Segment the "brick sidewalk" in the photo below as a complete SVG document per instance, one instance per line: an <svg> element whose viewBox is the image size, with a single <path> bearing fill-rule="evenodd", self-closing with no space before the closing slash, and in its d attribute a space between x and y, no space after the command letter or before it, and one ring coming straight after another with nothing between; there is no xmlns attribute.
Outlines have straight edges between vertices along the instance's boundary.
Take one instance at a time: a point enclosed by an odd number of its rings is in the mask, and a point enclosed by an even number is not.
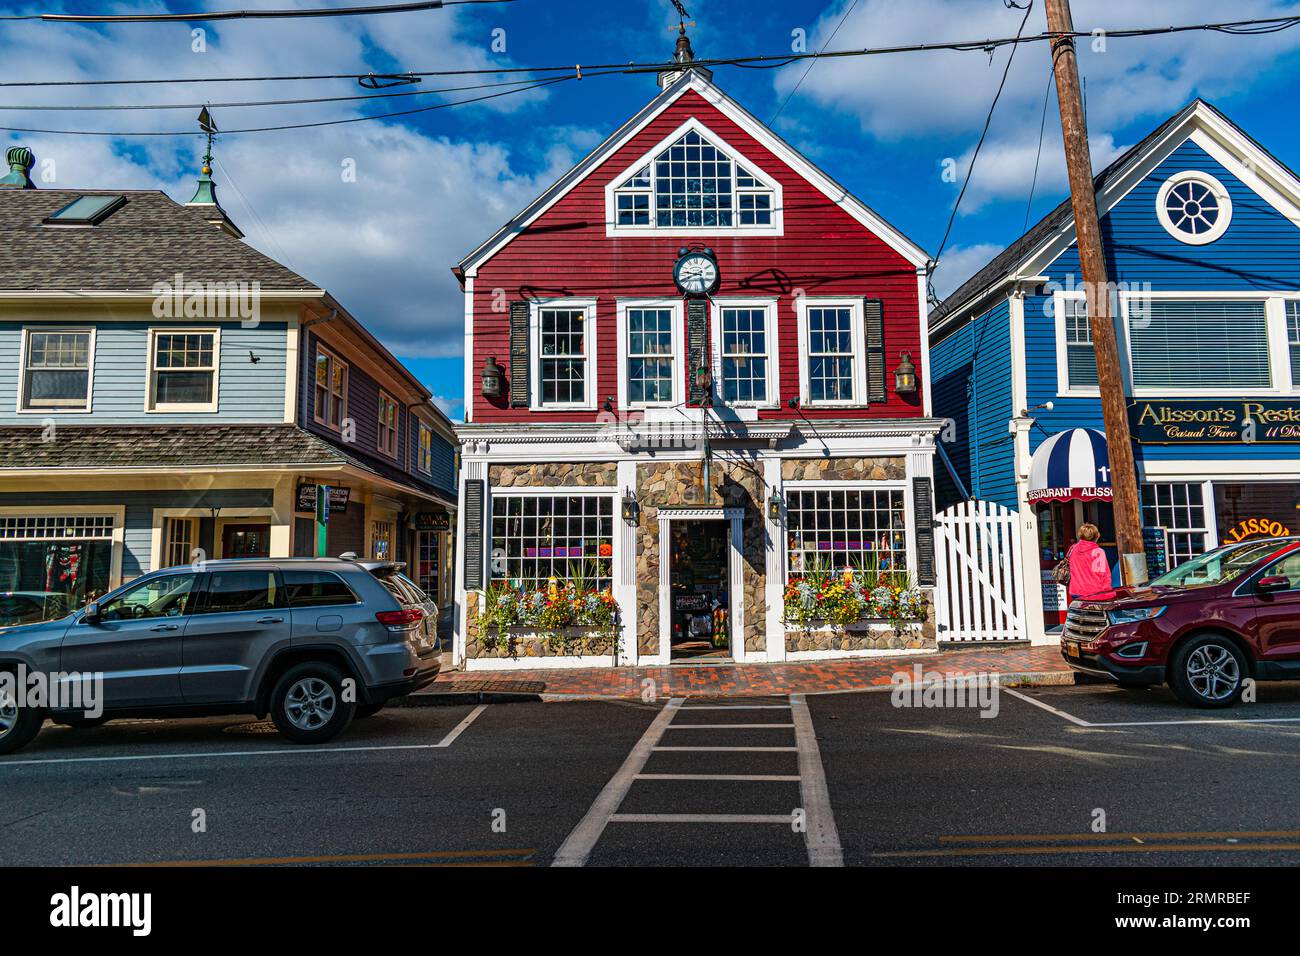
<svg viewBox="0 0 1300 956"><path fill-rule="evenodd" d="M1054 646L964 649L908 656L765 664L691 665L639 667L451 672L441 675L434 684L410 697L412 703L431 703L445 695L472 696L553 700L593 698L637 699L642 696L644 680L654 680L656 697L737 697L857 691L890 684L893 675L920 663L926 673L937 672L951 676L997 673L1006 682L1073 684L1073 673L1061 658L1059 648Z"/></svg>

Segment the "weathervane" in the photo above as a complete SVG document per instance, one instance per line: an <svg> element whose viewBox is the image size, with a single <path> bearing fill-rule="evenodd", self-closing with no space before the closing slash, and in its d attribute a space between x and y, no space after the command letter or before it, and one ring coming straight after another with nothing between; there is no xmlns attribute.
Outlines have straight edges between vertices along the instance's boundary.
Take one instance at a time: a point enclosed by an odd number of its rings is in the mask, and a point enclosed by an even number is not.
<svg viewBox="0 0 1300 956"><path fill-rule="evenodd" d="M215 136L219 131L206 105L202 107L198 119L198 123L201 129L206 135L206 150L203 160L203 175L211 176L212 146Z"/></svg>

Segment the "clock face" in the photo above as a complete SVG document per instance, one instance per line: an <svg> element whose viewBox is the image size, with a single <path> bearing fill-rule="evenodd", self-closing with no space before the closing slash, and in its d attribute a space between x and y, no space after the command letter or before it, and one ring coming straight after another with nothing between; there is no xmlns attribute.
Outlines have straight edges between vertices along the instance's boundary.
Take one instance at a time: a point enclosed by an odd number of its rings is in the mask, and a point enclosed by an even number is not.
<svg viewBox="0 0 1300 956"><path fill-rule="evenodd" d="M718 284L719 274L716 262L709 256L699 253L691 253L682 257L677 261L674 272L674 277L677 285L684 292L691 295L701 295L712 291Z"/></svg>

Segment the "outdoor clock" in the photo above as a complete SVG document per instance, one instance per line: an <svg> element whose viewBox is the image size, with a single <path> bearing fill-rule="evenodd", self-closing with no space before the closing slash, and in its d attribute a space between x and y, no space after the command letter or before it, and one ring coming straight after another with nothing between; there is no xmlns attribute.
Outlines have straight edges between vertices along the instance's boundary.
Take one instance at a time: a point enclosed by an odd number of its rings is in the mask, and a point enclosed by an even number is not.
<svg viewBox="0 0 1300 956"><path fill-rule="evenodd" d="M711 249L706 248L693 250L682 248L674 266L673 275L676 285L683 294L695 297L708 295L717 289L720 279L720 273L717 261Z"/></svg>

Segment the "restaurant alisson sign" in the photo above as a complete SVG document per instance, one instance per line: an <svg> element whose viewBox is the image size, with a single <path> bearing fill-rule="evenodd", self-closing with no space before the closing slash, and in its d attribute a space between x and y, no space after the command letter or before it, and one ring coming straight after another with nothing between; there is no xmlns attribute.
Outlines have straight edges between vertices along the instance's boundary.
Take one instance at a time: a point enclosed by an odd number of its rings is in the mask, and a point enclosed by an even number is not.
<svg viewBox="0 0 1300 956"><path fill-rule="evenodd" d="M1135 441L1145 444L1215 443L1300 443L1300 401L1289 399L1260 399L1245 398L1224 400L1178 399L1138 400L1129 404L1130 430Z"/></svg>

